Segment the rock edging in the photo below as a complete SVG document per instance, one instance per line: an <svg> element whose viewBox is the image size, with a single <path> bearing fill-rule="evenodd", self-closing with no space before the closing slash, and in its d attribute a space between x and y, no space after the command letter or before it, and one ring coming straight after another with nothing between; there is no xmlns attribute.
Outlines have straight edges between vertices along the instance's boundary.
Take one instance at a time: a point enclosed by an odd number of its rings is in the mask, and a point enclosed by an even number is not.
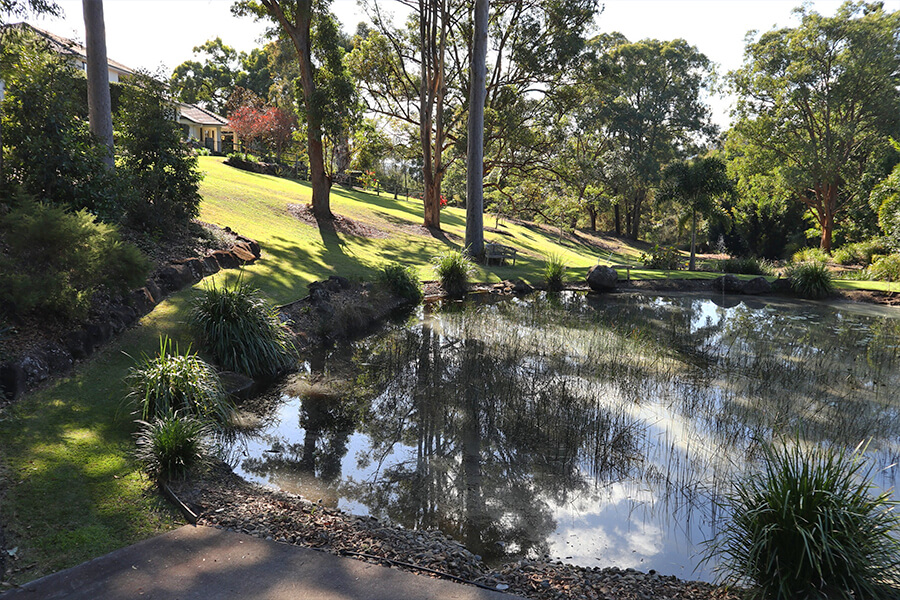
<svg viewBox="0 0 900 600"><path fill-rule="evenodd" d="M132 291L123 302L110 306L105 319L89 324L64 336L62 340L49 342L31 353L0 365L0 402L14 402L24 394L54 377L67 373L73 368L76 361L85 359L118 334L135 324L166 297L223 269L239 268L260 258L261 249L257 241L236 234L236 241L230 250L216 250L201 258L191 258L172 262L160 268L150 276L142 288Z"/></svg>

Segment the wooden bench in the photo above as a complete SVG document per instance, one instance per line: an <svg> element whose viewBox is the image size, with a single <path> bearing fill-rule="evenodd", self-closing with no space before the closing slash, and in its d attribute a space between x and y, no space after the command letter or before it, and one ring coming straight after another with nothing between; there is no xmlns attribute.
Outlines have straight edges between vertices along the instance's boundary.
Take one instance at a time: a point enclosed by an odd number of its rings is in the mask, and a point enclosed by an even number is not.
<svg viewBox="0 0 900 600"><path fill-rule="evenodd" d="M513 266L515 265L517 250L511 247L496 243L486 243L484 247L485 255L485 264L489 265L492 260L497 260L497 265L501 265L511 258Z"/></svg>

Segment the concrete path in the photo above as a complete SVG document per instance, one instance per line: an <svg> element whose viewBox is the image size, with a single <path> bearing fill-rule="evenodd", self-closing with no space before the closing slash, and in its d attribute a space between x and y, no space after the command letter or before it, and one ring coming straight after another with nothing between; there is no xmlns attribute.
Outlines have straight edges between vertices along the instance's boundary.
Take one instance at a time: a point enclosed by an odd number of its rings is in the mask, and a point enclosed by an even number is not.
<svg viewBox="0 0 900 600"><path fill-rule="evenodd" d="M143 599L164 600L296 600L300 599L333 600L391 600L414 599L455 600L523 600L517 596L423 576L296 546L266 541L246 535L205 527L185 526L174 531L116 551L75 567L40 579L0 595L1 600L127 600Z"/></svg>

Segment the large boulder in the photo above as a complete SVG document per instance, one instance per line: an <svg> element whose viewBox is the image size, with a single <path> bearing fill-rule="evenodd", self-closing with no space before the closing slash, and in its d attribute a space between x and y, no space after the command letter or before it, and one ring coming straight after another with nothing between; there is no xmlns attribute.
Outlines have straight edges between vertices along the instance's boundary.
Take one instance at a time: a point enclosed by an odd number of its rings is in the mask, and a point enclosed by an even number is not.
<svg viewBox="0 0 900 600"><path fill-rule="evenodd" d="M760 276L743 283L743 293L749 295L762 295L771 293L772 287L768 280Z"/></svg>
<svg viewBox="0 0 900 600"><path fill-rule="evenodd" d="M587 282L592 291L604 292L613 290L617 287L618 275L615 269L607 266L596 265L589 270L587 277Z"/></svg>
<svg viewBox="0 0 900 600"><path fill-rule="evenodd" d="M728 273L713 280L713 288L716 292L740 294L744 292L744 285L742 281L735 276Z"/></svg>
<svg viewBox="0 0 900 600"><path fill-rule="evenodd" d="M519 295L525 295L529 294L533 292L533 288L528 283L521 279L517 279L513 285L512 290L514 294Z"/></svg>
<svg viewBox="0 0 900 600"><path fill-rule="evenodd" d="M780 278L771 283L771 291L777 293L791 293L793 289L789 278Z"/></svg>
<svg viewBox="0 0 900 600"><path fill-rule="evenodd" d="M200 277L196 277L191 268L183 264L170 264L162 269L158 274L156 279L160 287L164 293L171 293L198 282Z"/></svg>

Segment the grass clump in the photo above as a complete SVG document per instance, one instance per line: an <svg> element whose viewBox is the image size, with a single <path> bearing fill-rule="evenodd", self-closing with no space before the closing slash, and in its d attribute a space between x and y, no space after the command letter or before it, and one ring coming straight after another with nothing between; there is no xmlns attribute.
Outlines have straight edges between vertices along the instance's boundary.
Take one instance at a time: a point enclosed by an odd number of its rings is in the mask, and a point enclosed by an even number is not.
<svg viewBox="0 0 900 600"><path fill-rule="evenodd" d="M802 248L793 254L790 261L795 264L810 263L825 264L829 262L830 258L828 254L819 248Z"/></svg>
<svg viewBox="0 0 900 600"><path fill-rule="evenodd" d="M867 241L847 244L834 251L832 257L835 262L842 265L846 265L869 266L873 261L873 257L877 254L881 254L886 251L886 247L880 239L873 239Z"/></svg>
<svg viewBox="0 0 900 600"><path fill-rule="evenodd" d="M761 471L736 483L729 501L733 517L709 549L708 557L722 552L724 569L735 582L753 582L751 596L755 598L795 599L853 598L896 598L900 581L900 541L896 538L900 517L892 511L896 504L887 493L872 496L871 469L866 469L860 448L853 452L832 447L803 448L797 443L779 448L767 447Z"/></svg>
<svg viewBox="0 0 900 600"><path fill-rule="evenodd" d="M434 260L434 268L444 290L451 297L462 297L466 292L470 276L474 273L474 265L464 252L459 250L451 250L437 256Z"/></svg>
<svg viewBox="0 0 900 600"><path fill-rule="evenodd" d="M230 417L231 407L215 370L195 354L179 354L177 347L173 352L172 341L164 335L160 340L159 354L153 358L145 356L136 367L132 368L127 379L131 390L129 395L138 406L138 414L142 420L148 421L176 413L224 422Z"/></svg>
<svg viewBox="0 0 900 600"><path fill-rule="evenodd" d="M140 427L136 435L136 457L150 476L158 481L169 481L183 478L193 469L206 463L208 455L208 448L206 442L212 431L208 423L189 415L170 413L149 421L137 421Z"/></svg>
<svg viewBox="0 0 900 600"><path fill-rule="evenodd" d="M376 276L376 280L397 295L402 298L412 303L417 304L422 301L424 296L421 283L418 277L417 270L413 268L394 263L383 266L378 272Z"/></svg>
<svg viewBox="0 0 900 600"><path fill-rule="evenodd" d="M253 377L273 377L284 371L294 363L295 353L289 330L281 324L276 310L263 299L258 291L238 278L233 285L213 286L206 288L195 302L189 319L200 340L201 347L212 355L214 360L224 369L238 372Z"/></svg>
<svg viewBox="0 0 900 600"><path fill-rule="evenodd" d="M895 282L900 280L900 254L892 254L879 258L872 264L866 270L868 277L873 280Z"/></svg>
<svg viewBox="0 0 900 600"><path fill-rule="evenodd" d="M562 290L564 285L564 278L566 267L561 256L557 254L552 254L547 256L543 272L548 291L553 292L558 292Z"/></svg>
<svg viewBox="0 0 900 600"><path fill-rule="evenodd" d="M769 275L773 274L773 269L771 265L765 261L754 257L745 257L743 258L731 258L718 260L714 263L716 270L725 273L755 275Z"/></svg>
<svg viewBox="0 0 900 600"><path fill-rule="evenodd" d="M801 297L811 299L821 299L829 296L835 291L831 275L824 263L820 262L804 262L791 265L786 275L790 281L791 288Z"/></svg>

